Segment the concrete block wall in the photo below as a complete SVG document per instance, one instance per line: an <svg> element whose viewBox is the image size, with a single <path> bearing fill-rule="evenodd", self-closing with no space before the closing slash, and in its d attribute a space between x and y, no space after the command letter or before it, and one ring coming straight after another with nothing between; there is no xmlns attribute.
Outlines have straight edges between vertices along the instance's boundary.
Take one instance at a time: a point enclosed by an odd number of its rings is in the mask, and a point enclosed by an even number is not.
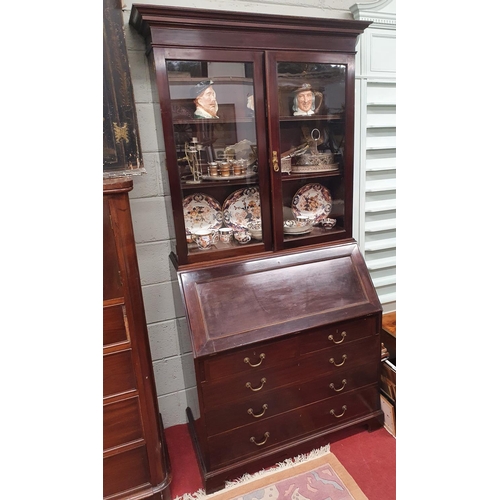
<svg viewBox="0 0 500 500"><path fill-rule="evenodd" d="M139 132L146 174L134 176L134 188L130 194L132 216L153 365L159 405L165 427L169 427L187 422L185 408L190 405L196 418L199 413L196 391L192 350L175 273L170 264L169 255L175 244L170 195L165 160L165 148L161 127L160 111L155 83L146 58L144 40L128 24L132 2L124 5L123 11L125 34L139 125ZM316 16L353 19L349 10L353 0L275 0L271 1L243 0L219 0L189 1L149 0L142 3L224 10L281 14L286 11L287 15Z"/></svg>

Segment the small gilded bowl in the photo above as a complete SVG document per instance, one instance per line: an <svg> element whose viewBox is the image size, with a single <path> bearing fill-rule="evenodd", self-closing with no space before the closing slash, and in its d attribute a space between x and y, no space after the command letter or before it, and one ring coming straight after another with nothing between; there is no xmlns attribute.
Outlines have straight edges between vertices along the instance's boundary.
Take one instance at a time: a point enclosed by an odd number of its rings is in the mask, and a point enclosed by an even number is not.
<svg viewBox="0 0 500 500"><path fill-rule="evenodd" d="M262 240L262 231L261 222L259 221L256 221L248 223L248 230L252 238L256 240Z"/></svg>
<svg viewBox="0 0 500 500"><path fill-rule="evenodd" d="M250 234L253 239L260 241L262 240L262 231L253 230L249 230Z"/></svg>
<svg viewBox="0 0 500 500"><path fill-rule="evenodd" d="M332 218L326 218L321 221L321 223L322 227L327 230L329 230L333 228L336 224L337 220Z"/></svg>

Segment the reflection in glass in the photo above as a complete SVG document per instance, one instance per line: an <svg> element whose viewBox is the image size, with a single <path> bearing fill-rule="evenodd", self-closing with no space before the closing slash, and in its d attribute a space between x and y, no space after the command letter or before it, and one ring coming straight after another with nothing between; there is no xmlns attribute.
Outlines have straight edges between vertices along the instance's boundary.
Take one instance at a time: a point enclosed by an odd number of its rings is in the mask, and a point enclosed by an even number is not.
<svg viewBox="0 0 500 500"><path fill-rule="evenodd" d="M323 97L322 92L314 91L310 83L304 83L293 91L294 95L292 108L294 116L308 116L316 113L321 107Z"/></svg>
<svg viewBox="0 0 500 500"><path fill-rule="evenodd" d="M253 69L251 63L235 62L188 61L167 61L169 86L177 164L183 195L184 220L189 253L200 251L206 252L236 248L244 244L262 241L260 206L260 193L258 184L257 139L255 121ZM200 238L199 231L213 232L210 244L201 248L197 242ZM248 230L247 237L240 233Z"/></svg>
<svg viewBox="0 0 500 500"><path fill-rule="evenodd" d="M297 237L305 235L312 236L323 236L327 231L332 232L343 226L343 205L345 197L344 184L342 178L345 125L345 115L346 65L317 63L278 62L277 67L280 123L280 138L284 231L285 240L292 242Z"/></svg>
<svg viewBox="0 0 500 500"><path fill-rule="evenodd" d="M205 80L195 85L193 91L194 101L196 108L194 114L195 118L219 118L217 115L218 109L218 105L216 97L216 93L213 87L213 80Z"/></svg>

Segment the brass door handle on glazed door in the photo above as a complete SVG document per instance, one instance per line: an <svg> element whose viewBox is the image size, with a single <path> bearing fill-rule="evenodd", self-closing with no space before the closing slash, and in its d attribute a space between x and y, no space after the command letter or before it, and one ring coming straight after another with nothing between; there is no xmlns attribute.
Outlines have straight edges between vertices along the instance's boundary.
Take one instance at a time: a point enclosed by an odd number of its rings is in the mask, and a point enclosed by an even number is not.
<svg viewBox="0 0 500 500"><path fill-rule="evenodd" d="M272 162L274 171L279 173L280 169L277 155L277 151L273 151Z"/></svg>

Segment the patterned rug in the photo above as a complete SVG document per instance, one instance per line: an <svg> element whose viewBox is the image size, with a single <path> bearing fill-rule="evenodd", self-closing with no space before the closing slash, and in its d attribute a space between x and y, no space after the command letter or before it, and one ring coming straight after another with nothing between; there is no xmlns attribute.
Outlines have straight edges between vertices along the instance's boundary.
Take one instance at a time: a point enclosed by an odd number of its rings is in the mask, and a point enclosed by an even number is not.
<svg viewBox="0 0 500 500"><path fill-rule="evenodd" d="M212 494L208 495L202 490L192 494L186 494L173 500L368 500L356 483L339 461L330 451L329 445L306 454L302 455L278 464L272 468L263 470L255 474L245 476L233 482L227 483L224 489Z"/></svg>

